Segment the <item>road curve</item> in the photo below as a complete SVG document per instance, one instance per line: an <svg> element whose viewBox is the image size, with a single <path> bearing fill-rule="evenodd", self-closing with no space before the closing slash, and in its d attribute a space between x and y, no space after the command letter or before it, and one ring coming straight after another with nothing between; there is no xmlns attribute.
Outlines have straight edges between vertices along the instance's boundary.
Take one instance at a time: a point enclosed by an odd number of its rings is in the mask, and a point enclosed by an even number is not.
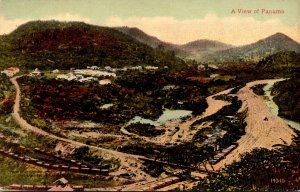
<svg viewBox="0 0 300 192"><path fill-rule="evenodd" d="M264 84L273 82L279 80L257 80L249 83L236 94L243 103L241 110L248 108L248 115L246 119L247 124L246 129L246 133L238 142L239 146L225 157L224 159L214 166L215 170L218 170L231 163L240 159L240 155L251 151L257 147L267 148L270 149L275 144L279 144L285 142L289 145L292 141L292 139L295 134L291 128L278 117L273 115L268 108L264 99L262 96L258 96L252 92L251 87L258 84ZM17 77L10 79L16 89L16 97L12 115L17 124L22 128L36 133L37 134L57 140L72 144L76 146L87 146L98 151L103 157L110 158L116 158L120 159L122 167L127 171L130 170L131 172L135 171L136 174L141 174L140 168L141 166L141 162L138 158L143 156L128 154L95 146L88 145L68 139L56 136L30 124L19 115L21 95L20 87L17 81ZM183 138L188 139L188 133L190 133L190 124L196 120L212 114L216 112L229 103L222 101L213 99L213 95L207 98L210 107L202 115L192 119L191 120L181 124L179 133L183 134ZM165 138L160 138L161 141L175 139L173 138L167 137ZM218 94L227 94L229 90L224 91ZM175 126L171 121L168 127Z"/></svg>
<svg viewBox="0 0 300 192"><path fill-rule="evenodd" d="M24 119L20 116L20 106L21 94L20 87L17 81L17 79L22 76L18 76L16 77L10 79L10 80L15 87L16 91L16 95L15 102L13 107L13 111L12 116L16 123L22 128L33 132L39 135L50 138L56 140L68 143L78 147L83 146L87 146L91 149L97 150L98 154L105 158L113 158L118 159L121 161L121 165L127 169L125 170L135 171L144 176L147 177L146 174L139 172L139 169L142 163L138 158L144 157L142 156L129 154L116 151L103 148L86 144L72 140L56 136L30 124Z"/></svg>

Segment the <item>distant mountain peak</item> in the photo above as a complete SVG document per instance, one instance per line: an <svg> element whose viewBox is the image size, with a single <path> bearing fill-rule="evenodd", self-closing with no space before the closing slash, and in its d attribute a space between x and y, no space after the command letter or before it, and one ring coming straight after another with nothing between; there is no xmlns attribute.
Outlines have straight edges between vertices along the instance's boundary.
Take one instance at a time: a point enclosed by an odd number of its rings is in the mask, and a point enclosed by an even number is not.
<svg viewBox="0 0 300 192"><path fill-rule="evenodd" d="M225 50L234 47L233 45L223 43L218 41L205 39L199 39L185 44L180 47L184 49L184 50L197 52L206 51L212 51Z"/></svg>
<svg viewBox="0 0 300 192"><path fill-rule="evenodd" d="M218 61L223 62L234 61L238 61L242 60L247 61L252 61L256 62L262 59L263 58L276 53L286 51L293 51L299 53L300 53L300 44L291 38L286 35L282 33L275 33L275 34L260 40L254 43L222 51L217 52L213 55L209 55L205 60L206 61L210 60L211 61Z"/></svg>
<svg viewBox="0 0 300 192"><path fill-rule="evenodd" d="M233 47L233 45L227 44L214 40L203 39L199 39L199 40L192 41L187 43L181 46L200 46L198 45L207 46L226 46Z"/></svg>
<svg viewBox="0 0 300 192"><path fill-rule="evenodd" d="M285 41L291 41L295 42L293 39L283 33L279 32L276 33L264 39L261 40L264 41L280 41L278 42Z"/></svg>

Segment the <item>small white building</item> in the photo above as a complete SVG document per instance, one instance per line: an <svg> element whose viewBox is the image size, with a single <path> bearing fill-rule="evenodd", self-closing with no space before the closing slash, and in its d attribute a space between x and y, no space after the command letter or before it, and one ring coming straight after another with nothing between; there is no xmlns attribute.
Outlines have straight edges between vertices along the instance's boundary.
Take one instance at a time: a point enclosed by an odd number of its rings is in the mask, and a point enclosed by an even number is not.
<svg viewBox="0 0 300 192"><path fill-rule="evenodd" d="M150 70L157 70L158 68L159 67L151 66L146 66L145 69Z"/></svg>
<svg viewBox="0 0 300 192"><path fill-rule="evenodd" d="M218 69L220 68L216 65L214 64L210 64L207 66L213 69Z"/></svg>
<svg viewBox="0 0 300 192"><path fill-rule="evenodd" d="M104 69L110 71L112 68L109 66L105 66Z"/></svg>
<svg viewBox="0 0 300 192"><path fill-rule="evenodd" d="M55 74L60 72L58 71L60 70L56 69L52 71L52 73L56 73Z"/></svg>
<svg viewBox="0 0 300 192"><path fill-rule="evenodd" d="M101 85L107 85L112 83L110 79L102 79L104 80L100 80L99 83Z"/></svg>
<svg viewBox="0 0 300 192"><path fill-rule="evenodd" d="M88 77L84 78L78 79L79 82L84 82L82 83L86 82L90 82L96 79L92 77Z"/></svg>
<svg viewBox="0 0 300 192"><path fill-rule="evenodd" d="M114 106L112 105L114 104L108 103L110 104L105 104L100 107L102 109L108 109Z"/></svg>
<svg viewBox="0 0 300 192"><path fill-rule="evenodd" d="M3 73L9 77L11 77L18 73L20 71L19 68L15 67L11 67L9 68L8 68L2 71L1 73Z"/></svg>
<svg viewBox="0 0 300 192"><path fill-rule="evenodd" d="M67 74L63 74L57 75L56 79L65 79L69 81L71 81L77 79L77 78L73 73L69 73Z"/></svg>
<svg viewBox="0 0 300 192"><path fill-rule="evenodd" d="M142 66L134 66L129 68L132 70L142 70Z"/></svg>
<svg viewBox="0 0 300 192"><path fill-rule="evenodd" d="M203 65L201 64L197 66L197 69L201 71L204 70L206 70L206 67Z"/></svg>
<svg viewBox="0 0 300 192"><path fill-rule="evenodd" d="M88 66L87 69L95 70L99 70L101 68L97 66L90 66L92 67Z"/></svg>
<svg viewBox="0 0 300 192"><path fill-rule="evenodd" d="M37 67L35 70L30 73L30 76L41 76L42 75L42 71L41 73Z"/></svg>

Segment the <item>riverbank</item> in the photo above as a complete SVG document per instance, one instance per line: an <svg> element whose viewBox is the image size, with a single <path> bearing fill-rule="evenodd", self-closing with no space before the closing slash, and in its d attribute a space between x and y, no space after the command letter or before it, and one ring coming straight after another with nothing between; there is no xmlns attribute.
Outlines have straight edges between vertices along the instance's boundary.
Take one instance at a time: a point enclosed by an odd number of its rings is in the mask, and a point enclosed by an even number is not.
<svg viewBox="0 0 300 192"><path fill-rule="evenodd" d="M266 96L267 100L266 99L267 106L268 106L270 110L273 115L277 116L280 118L289 125L293 128L298 130L299 132L300 130L300 123L290 120L283 118L284 117L279 117L279 107L278 106L274 101L274 95L271 94L273 86L274 87L275 82L273 82L268 84L263 88L263 89L265 93L264 95ZM280 80L276 82L278 82L285 80L283 79Z"/></svg>
<svg viewBox="0 0 300 192"><path fill-rule="evenodd" d="M260 84L268 84L277 82L278 80L270 79L272 80L260 80L249 83L244 87L237 93L238 98L243 101L243 105L240 111L248 109L248 114L246 118L247 125L246 128L246 133L238 142L238 147L229 154L227 155L225 159L216 164L214 167L217 171L227 165L240 160L240 155L251 151L256 148L261 148L272 149L274 144L286 144L290 145L292 142L292 138L296 135L294 132L282 119L271 113L267 104L263 96L258 96L254 94L250 87Z"/></svg>

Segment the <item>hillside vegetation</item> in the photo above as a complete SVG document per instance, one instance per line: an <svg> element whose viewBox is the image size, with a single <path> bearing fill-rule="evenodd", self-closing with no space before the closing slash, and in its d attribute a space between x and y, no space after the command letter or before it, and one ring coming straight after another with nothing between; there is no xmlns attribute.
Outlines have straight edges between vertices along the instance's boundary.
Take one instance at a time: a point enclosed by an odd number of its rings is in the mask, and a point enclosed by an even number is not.
<svg viewBox="0 0 300 192"><path fill-rule="evenodd" d="M278 105L279 109L279 115L285 118L290 119L294 121L300 122L300 75L296 75L298 76L292 78L285 81L282 81L275 84L273 89L272 90L272 94L274 94L274 102Z"/></svg>
<svg viewBox="0 0 300 192"><path fill-rule="evenodd" d="M11 33L0 38L0 66L18 66L31 69L35 68L46 69L68 69L72 67L79 68L83 68L94 65L99 66L106 66L117 67L143 65L168 66L174 69L179 69L184 66L184 62L174 56L172 52L161 49L154 49L112 28L89 25L81 22L68 22L46 21L33 21L22 25Z"/></svg>
<svg viewBox="0 0 300 192"><path fill-rule="evenodd" d="M130 36L138 41L146 44L152 47L158 48L157 47L161 46L168 50L173 51L176 55L185 59L193 59L199 62L206 63L214 63L243 62L257 62L266 57L273 54L284 51L294 51L300 53L300 44L289 37L282 33L277 33L253 43L236 47L232 45L223 43L222 42L205 39L201 39L186 43L182 45L169 43L163 41L153 36L147 34L141 30L137 28L123 27L116 27L116 29L125 34Z"/></svg>
<svg viewBox="0 0 300 192"><path fill-rule="evenodd" d="M300 164L298 160L300 154L299 137L297 137L291 146L282 146L282 148L270 150L261 148L255 149L250 153L243 155L241 161L231 164L217 173L211 174L201 182L199 182L198 186L194 188L194 190L205 191L289 191L298 190L300 186L300 171L299 173Z"/></svg>
<svg viewBox="0 0 300 192"><path fill-rule="evenodd" d="M268 56L279 52L288 51L292 51L300 53L300 44L284 34L280 33L275 34L270 36L264 39L262 39L254 43L225 50L215 52L215 53L203 57L200 61L207 62L218 62L243 61L250 61L257 62L264 58Z"/></svg>
<svg viewBox="0 0 300 192"><path fill-rule="evenodd" d="M261 60L255 67L259 70L263 70L265 72L269 72L274 73L286 75L284 74L290 74L295 73L300 71L300 53L292 52L280 52L273 55L267 57Z"/></svg>

